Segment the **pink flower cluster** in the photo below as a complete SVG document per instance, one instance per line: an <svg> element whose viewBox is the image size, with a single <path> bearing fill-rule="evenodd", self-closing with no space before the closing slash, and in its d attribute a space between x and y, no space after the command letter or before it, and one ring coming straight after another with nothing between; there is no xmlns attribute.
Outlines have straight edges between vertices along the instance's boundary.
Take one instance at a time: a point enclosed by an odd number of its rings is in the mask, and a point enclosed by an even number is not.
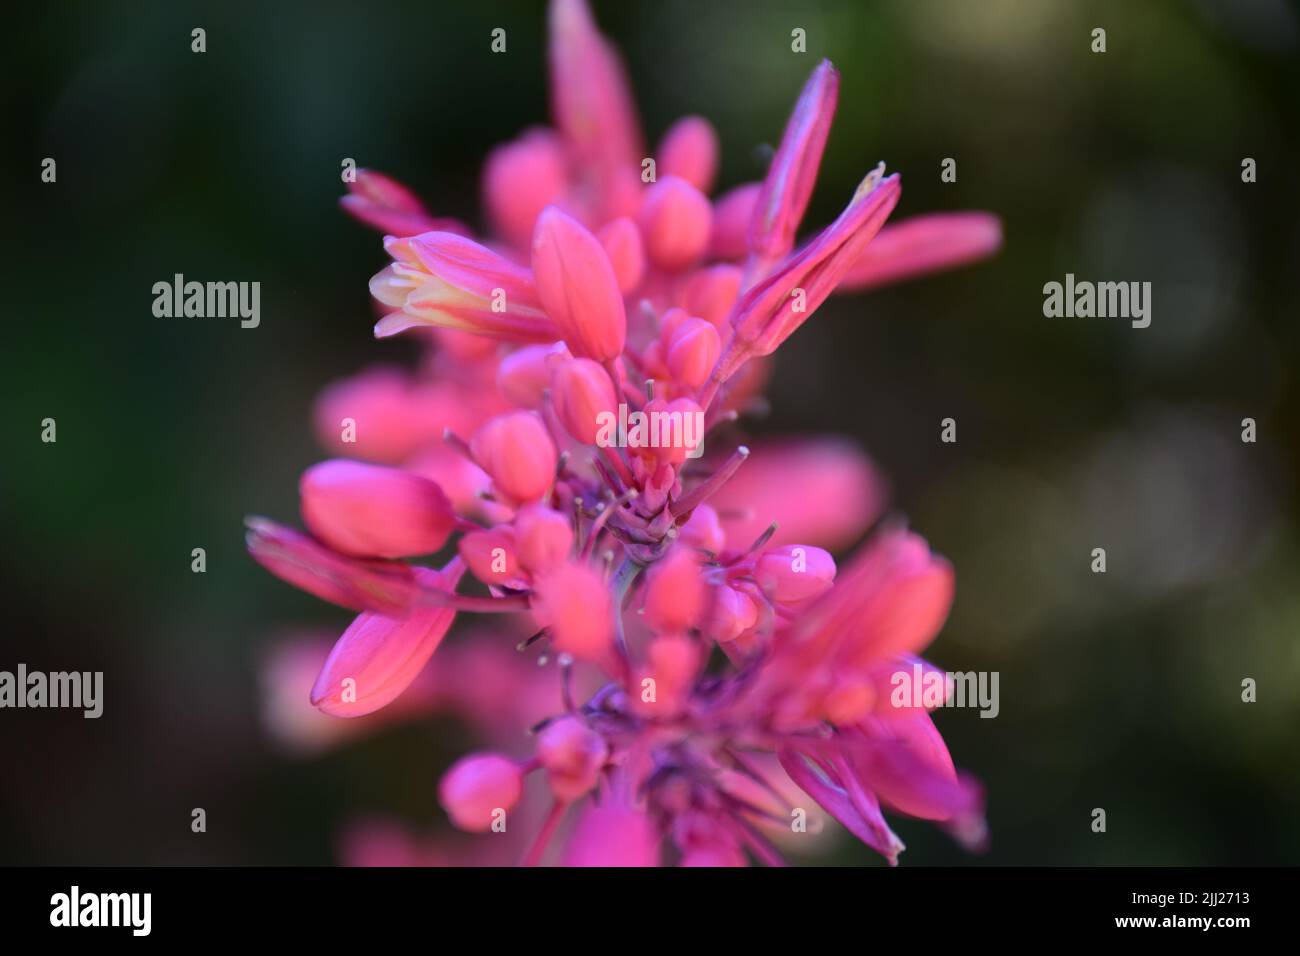
<svg viewBox="0 0 1300 956"><path fill-rule="evenodd" d="M428 345L419 373L377 368L330 388L317 403L318 435L342 456L310 467L300 481L303 534L260 518L249 520L249 551L283 580L359 614L333 648L310 695L324 713L353 718L391 705L419 676L461 612L530 614L536 634L520 646L553 663L555 712L536 726L530 754L471 753L441 779L440 800L456 827L488 835L512 813L534 773L553 805L524 862L543 862L552 851L570 864L736 865L783 860L772 832L798 830L803 793L892 863L902 848L881 808L938 822L971 846L984 835L980 788L956 769L927 711L890 704L890 674L911 667L945 622L953 594L953 570L915 534L887 522L843 569L828 551L854 541L881 513L879 485L865 458L837 441L809 440L749 449L736 441L737 419L756 406L771 354L834 292L855 291L972 261L994 252L1001 242L999 222L987 213L929 215L886 226L900 193L899 176L870 170L837 220L797 243L836 106L839 74L823 61L802 90L765 178L711 199L719 152L715 130L699 116L678 121L648 158L619 60L580 0L554 0L550 16L554 128L532 129L489 155L483 185L492 238L479 241L464 224L431 216L407 188L378 173L360 170L342 206L382 233L391 263L371 279L379 338L409 331ZM600 425L622 411L704 422L704 444L601 441ZM453 542L456 554L439 569L410 563Z"/></svg>

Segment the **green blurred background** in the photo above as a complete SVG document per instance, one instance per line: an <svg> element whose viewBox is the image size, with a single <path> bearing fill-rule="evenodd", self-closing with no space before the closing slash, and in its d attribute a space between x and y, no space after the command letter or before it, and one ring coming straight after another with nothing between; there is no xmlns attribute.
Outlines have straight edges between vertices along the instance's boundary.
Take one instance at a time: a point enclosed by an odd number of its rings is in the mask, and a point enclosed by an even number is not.
<svg viewBox="0 0 1300 956"><path fill-rule="evenodd" d="M957 567L956 610L929 657L945 668L1000 671L1001 716L950 710L937 716L957 762L986 781L993 848L973 859L928 825L900 820L906 863L1205 864L1300 862L1300 626L1296 327L1299 269L1297 8L1284 2L1053 2L1049 0L711 3L596 3L596 19L625 53L650 142L686 112L710 116L723 139L722 187L757 178L806 73L825 55L843 71L840 107L808 223L830 220L878 159L904 175L899 215L982 207L1003 217L1007 244L998 259L975 268L829 304L782 350L763 433L843 431L861 441L892 481L893 505ZM376 361L413 361L410 342L373 340L366 280L384 262L377 237L337 210L344 156L410 182L435 211L481 225L477 173L488 148L547 116L542 3L118 3L26 5L10 13L3 45L4 330L0 358L5 436L0 481L6 623L0 627L0 668L104 670L105 716L93 722L71 712L0 712L0 863L323 863L336 860L341 827L374 814L435 836L444 825L434 797L439 771L474 738L451 720L416 721L316 757L288 757L269 740L260 719L258 660L275 636L302 625L340 633L349 617L275 581L244 555L242 517L252 512L293 519L298 472L321 455L309 432L310 403L324 384ZM1064 276L1154 282L1154 322L1143 331L1116 320L1043 318L1041 285ZM262 282L262 324L153 318L151 285L173 275ZM849 845L822 860L868 862L872 854ZM1091 548L1107 548L1108 574L1089 573ZM489 53L489 31L507 28L508 54ZM939 420L957 418L958 443L939 443ZM44 156L58 159L58 184L38 182ZM208 834L190 833L190 808L207 809ZM190 573L191 548L207 548L208 573ZM1259 443L1240 442L1242 417L1258 420ZM958 159L958 182L940 183L941 158ZM190 53L190 29L206 28L208 53ZM44 417L57 418L58 444L39 442ZM1089 32L1105 27L1109 52L1091 54ZM1108 833L1090 832L1092 807L1108 810ZM1258 703L1240 702L1242 678L1259 681ZM790 52L792 28L807 30L808 54ZM1241 183L1240 161L1257 159L1258 183Z"/></svg>

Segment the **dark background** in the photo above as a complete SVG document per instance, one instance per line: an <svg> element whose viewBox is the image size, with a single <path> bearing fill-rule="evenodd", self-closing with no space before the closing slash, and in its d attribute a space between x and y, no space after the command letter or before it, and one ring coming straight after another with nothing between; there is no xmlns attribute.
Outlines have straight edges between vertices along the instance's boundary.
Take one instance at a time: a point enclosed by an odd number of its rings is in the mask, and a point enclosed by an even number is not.
<svg viewBox="0 0 1300 956"><path fill-rule="evenodd" d="M973 859L928 825L899 820L906 863L1169 864L1293 863L1299 860L1300 530L1297 520L1297 121L1297 8L1284 2L890 2L596 3L597 20L625 53L650 143L685 112L710 116L723 140L722 187L757 178L803 80L822 55L843 71L840 107L808 223L832 219L866 169L882 158L904 177L899 216L964 208L992 209L1005 221L1006 249L984 266L829 304L782 350L763 432L842 431L860 440L891 479L894 505L957 567L958 595L952 619L928 656L944 668L1000 671L1001 716L954 710L937 716L956 760L987 783L993 848ZM337 210L344 156L410 182L435 211L481 225L477 171L488 148L547 116L541 3L29 4L9 13L3 39L4 326L0 352L2 668L104 670L105 716L93 722L72 711L0 711L0 863L321 863L336 860L340 828L356 816L379 813L427 834L446 826L434 800L439 771L473 739L469 730L441 719L408 724L315 758L289 758L269 740L259 714L258 659L274 636L303 625L340 633L349 617L273 580L244 555L242 517L253 512L294 519L297 474L321 455L309 432L311 401L326 383L378 360L413 360L408 341L374 342L366 279L384 263L377 237ZM1043 318L1042 284L1065 276L1154 283L1153 325L1140 331L1119 320ZM151 285L173 276L262 282L262 327L243 331L234 319L155 319ZM939 443L939 419L958 419L958 444ZM207 808L208 834L190 833L190 807ZM1108 574L1089 573L1091 548L1107 548ZM489 53L489 32L507 28L508 54ZM808 30L808 55L789 52L794 26ZM40 420L57 418L58 444L40 443ZM958 159L958 183L940 183L939 161ZM58 183L39 183L44 156L58 159ZM1242 417L1258 420L1259 443L1240 442ZM190 573L190 550L207 548L208 573ZM1094 26L1108 29L1108 53L1089 52ZM1107 809L1108 833L1090 832L1091 808ZM1258 703L1240 702L1243 677L1259 681ZM189 52L194 26L207 29L208 53ZM1257 159L1258 183L1241 183L1240 161ZM870 852L846 845L834 861L868 861Z"/></svg>

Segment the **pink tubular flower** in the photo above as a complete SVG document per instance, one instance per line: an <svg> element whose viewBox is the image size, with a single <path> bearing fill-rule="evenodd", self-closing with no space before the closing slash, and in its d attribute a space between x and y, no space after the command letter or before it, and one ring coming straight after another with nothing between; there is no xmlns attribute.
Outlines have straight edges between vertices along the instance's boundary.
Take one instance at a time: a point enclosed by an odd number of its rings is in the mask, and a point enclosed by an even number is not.
<svg viewBox="0 0 1300 956"><path fill-rule="evenodd" d="M993 215L981 211L919 216L883 227L841 279L837 292L860 291L956 267L981 260L997 251L1002 243L1001 222Z"/></svg>
<svg viewBox="0 0 1300 956"><path fill-rule="evenodd" d="M385 238L385 248L395 261L371 279L370 293L383 305L397 310L382 318L375 328L376 337L386 337L422 325L464 330L514 341L553 341L557 336L554 324L543 314L530 273L464 236L446 232L429 232L407 239Z"/></svg>
<svg viewBox="0 0 1300 956"><path fill-rule="evenodd" d="M769 277L748 291L736 305L732 318L735 339L714 372L714 379L720 383L728 378L750 356L770 354L785 341L834 290L839 281L878 232L898 200L901 189L897 175L883 178L883 170L875 170L862 181L849 205L840 217L798 253L776 268Z"/></svg>
<svg viewBox="0 0 1300 956"><path fill-rule="evenodd" d="M885 813L931 819L972 850L985 845L982 790L956 767L930 715L949 690L917 699L894 694L898 674L932 685L943 672L919 657L940 633L954 598L954 570L917 535L894 523L881 524L852 557L841 554L876 525L886 506L885 481L857 447L829 437L738 443L742 419L761 406L774 352L834 293L874 287L988 257L1001 245L1001 225L988 213L938 212L887 226L901 189L898 177L870 170L836 221L799 236L836 108L840 78L828 61L816 67L799 95L765 179L711 195L720 162L717 132L700 116L679 120L661 138L650 178L641 130L617 52L598 31L584 0L552 0L549 21L553 128L531 128L489 153L481 180L490 236L432 216L407 188L380 174L361 170L342 203L351 215L383 231L390 262L370 282L383 313L376 336L409 331L422 353L414 370L372 369L328 388L313 413L317 438L339 458L308 469L300 485L305 533L250 517L246 542L253 558L286 582L356 612L317 677L310 701L330 717L453 708L505 752L462 757L440 780L439 799L470 850L438 858L496 863L509 851L525 865L781 865L787 847L814 848L789 822L796 809L834 820L893 864L903 848ZM499 643L467 646L458 638L429 662L456 618L497 614ZM512 848L494 833L508 818L529 845ZM417 559L447 546L457 553L441 571ZM536 771L546 784L527 788L546 805L524 801L523 777ZM400 859L421 859L402 837L386 844ZM534 753L516 750L528 728L538 732ZM300 664L288 678L301 698Z"/></svg>

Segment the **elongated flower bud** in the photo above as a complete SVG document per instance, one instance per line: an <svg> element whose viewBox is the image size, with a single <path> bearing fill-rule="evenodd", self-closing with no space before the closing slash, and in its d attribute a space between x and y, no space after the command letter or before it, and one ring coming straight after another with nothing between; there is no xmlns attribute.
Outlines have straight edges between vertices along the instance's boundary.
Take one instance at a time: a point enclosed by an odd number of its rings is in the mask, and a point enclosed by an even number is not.
<svg viewBox="0 0 1300 956"><path fill-rule="evenodd" d="M528 246L537 218L545 207L560 200L568 185L562 144L550 130L531 129L516 140L499 146L489 155L484 173L483 192L489 214L500 233L513 245L522 248Z"/></svg>
<svg viewBox="0 0 1300 956"><path fill-rule="evenodd" d="M764 180L749 231L749 246L752 251L767 261L775 261L790 251L811 195L837 104L839 75L828 60L823 60L808 79L788 121L781 143Z"/></svg>
<svg viewBox="0 0 1300 956"><path fill-rule="evenodd" d="M666 133L659 147L657 165L659 174L674 176L687 182L703 193L707 193L712 189L717 169L719 148L717 133L709 121L699 116L686 116L674 123Z"/></svg>
<svg viewBox="0 0 1300 956"><path fill-rule="evenodd" d="M517 803L522 793L522 772L516 763L501 755L489 753L476 753L460 758L445 774L439 784L439 801L457 828L471 832L487 832L502 813L510 811Z"/></svg>
<svg viewBox="0 0 1300 956"><path fill-rule="evenodd" d="M736 338L714 376L724 381L748 355L769 355L804 322L830 294L848 269L875 236L898 201L901 188L896 174L882 179L883 170L877 168L862 181L849 205L840 216L802 250L787 260L765 280L752 287L736 305L732 318Z"/></svg>
<svg viewBox="0 0 1300 956"><path fill-rule="evenodd" d="M550 487L554 479L557 462L556 448L541 418L534 412L518 411L495 417L479 428L472 437L470 445L475 460L492 478L495 486L507 496L517 502L532 501L541 497Z"/></svg>
<svg viewBox="0 0 1300 956"><path fill-rule="evenodd" d="M673 176L663 176L647 192L639 214L639 223L644 236L647 256L653 264L667 271L679 271L693 264L707 249L712 225L712 208L704 195L688 182Z"/></svg>
<svg viewBox="0 0 1300 956"><path fill-rule="evenodd" d="M634 166L644 154L634 102L618 55L596 28L585 0L555 0L549 11L549 63L551 74L552 112L575 160L592 170L598 211L617 204L609 194L618 188L616 181L618 172Z"/></svg>
<svg viewBox="0 0 1300 956"><path fill-rule="evenodd" d="M547 314L574 355L606 362L622 353L626 335L626 317L623 298L611 263L599 241L577 221L554 207L548 207L539 218L532 242L532 263L538 293Z"/></svg>
<svg viewBox="0 0 1300 956"><path fill-rule="evenodd" d="M317 537L343 554L392 558L406 557L435 552L443 546L452 529L454 516L448 499L435 482L399 469L337 459L315 465L303 474L300 484L301 505L304 522Z"/></svg>
<svg viewBox="0 0 1300 956"><path fill-rule="evenodd" d="M357 617L334 646L311 692L311 703L327 713L343 717L356 717L371 713L389 704L409 686L427 663L445 636L455 617L455 610L441 607L416 607L404 618L395 618L368 611ZM442 574L424 568L415 570L418 582L425 587L453 590L462 572L459 566L453 572Z"/></svg>
<svg viewBox="0 0 1300 956"><path fill-rule="evenodd" d="M406 614L416 597L418 589L412 568L403 562L364 560L343 556L309 536L259 517L251 517L246 520L247 529L246 542L250 555L269 571L288 583L322 599L353 610L370 610L397 615Z"/></svg>
<svg viewBox="0 0 1300 956"><path fill-rule="evenodd" d="M430 232L409 238L386 237L384 245L394 262L372 278L369 291L380 303L394 310L375 325L375 337L388 337L418 326L435 326L461 330L513 341L551 342L560 337L554 325L544 313L529 271L467 238L448 232Z"/></svg>
<svg viewBox="0 0 1300 956"><path fill-rule="evenodd" d="M610 416L617 417L617 401L612 383L605 369L591 359L575 359L557 366L552 382L552 398L557 416L566 430L575 440L588 444L594 444L604 421L608 421Z"/></svg>

